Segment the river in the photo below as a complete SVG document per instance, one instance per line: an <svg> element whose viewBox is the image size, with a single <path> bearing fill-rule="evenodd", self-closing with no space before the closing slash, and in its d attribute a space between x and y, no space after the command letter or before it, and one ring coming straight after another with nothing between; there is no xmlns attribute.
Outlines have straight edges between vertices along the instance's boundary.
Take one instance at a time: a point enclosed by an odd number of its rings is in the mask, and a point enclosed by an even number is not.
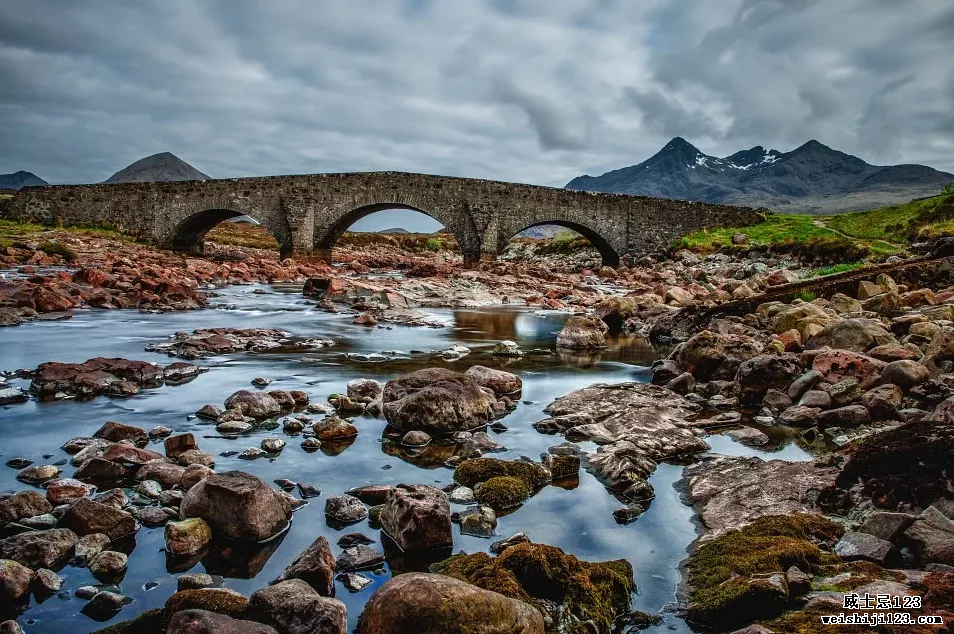
<svg viewBox="0 0 954 634"><path fill-rule="evenodd" d="M202 449L217 456L216 471L246 470L270 483L280 477L317 486L323 494L295 513L291 529L251 579L248 571L226 570L221 562L201 561L191 571L232 574L222 584L246 595L268 583L319 535L327 536L336 555L339 536L359 530L379 542L379 535L365 522L339 530L326 525L323 499L363 484L421 483L442 486L451 483L451 469L416 465L400 452L385 453L382 441L384 418L359 417L356 441L338 455L305 452L292 437L278 458L247 461L219 454L258 445L263 437L282 433L258 431L249 437L229 440L216 434L214 426L189 416L207 402L219 405L235 390L249 389L252 378L263 376L275 379L268 389L305 390L313 400L323 400L355 378L387 379L421 367L440 365L462 371L474 363L503 368L520 375L525 385L518 408L502 420L509 430L492 436L508 448L495 458L536 458L563 438L539 434L530 424L547 417L542 410L557 397L598 382L648 381L651 362L665 353L634 337L615 338L601 355L528 356L503 364L489 353L496 342L511 338L523 349L551 348L566 315L506 307L428 311L449 325L444 328L410 327L371 328L351 324L351 315L322 312L300 294L300 285L235 286L218 289L210 310L146 315L133 311L77 311L73 318L0 329L0 369L32 368L45 361L80 362L97 355L169 363L174 359L144 349L176 332L210 327L281 328L300 338L329 338L336 345L313 352L276 351L234 354L196 362L211 369L185 385L146 389L134 398L24 403L0 409L2 461L21 456L42 464L69 458L59 447L69 438L90 435L109 419L150 429L158 425L195 434ZM674 486L683 468L663 463L650 479L657 495L647 512L630 525L618 525L611 514L620 504L591 476L583 471L577 488L547 487L514 512L500 518L497 533L502 538L523 530L536 542L554 545L585 560L629 559L639 588L632 607L651 613L663 611L664 623L647 631L691 632L673 610L681 560L696 535L692 510L683 504ZM132 600L111 622L128 619L149 608L160 607L176 589L176 572L167 571L162 528L142 528L125 550L130 553L127 573L119 587ZM80 586L97 584L86 569L68 566L59 572L67 581L60 593L39 604L34 600L19 620L28 632L89 632L104 626L79 612L86 602L71 594ZM767 450L749 448L720 435L707 439L719 453L805 459L809 454L791 444ZM386 569L372 585L353 595L338 582L335 595L347 605L350 631L369 596L390 577ZM454 552L487 550L491 540L461 535L455 526ZM376 353L384 351L402 351L385 362L363 362L348 357L346 353ZM0 490L22 490L14 469L0 466ZM468 346L473 352L455 361L443 361L438 353L455 344ZM75 469L67 464L62 477L68 477Z"/></svg>

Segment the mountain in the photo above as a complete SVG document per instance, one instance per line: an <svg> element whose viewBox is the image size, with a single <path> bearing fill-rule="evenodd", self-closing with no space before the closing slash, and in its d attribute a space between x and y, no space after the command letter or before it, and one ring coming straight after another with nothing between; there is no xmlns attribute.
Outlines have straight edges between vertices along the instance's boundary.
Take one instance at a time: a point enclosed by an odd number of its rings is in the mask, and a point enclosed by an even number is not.
<svg viewBox="0 0 954 634"><path fill-rule="evenodd" d="M4 174L0 175L0 189L10 189L17 190L27 186L40 186L49 185L49 183L30 172L22 171L18 171L11 174Z"/></svg>
<svg viewBox="0 0 954 634"><path fill-rule="evenodd" d="M163 152L138 160L127 167L115 173L104 182L109 184L120 183L150 182L201 180L207 180L211 178L204 174L176 156L168 152Z"/></svg>
<svg viewBox="0 0 954 634"><path fill-rule="evenodd" d="M954 175L919 165L876 166L812 140L790 152L783 153L758 146L721 158L705 154L681 137L676 137L649 159L636 165L612 171L596 177L582 176L573 179L565 187L570 189L638 195L769 208L775 211L794 213L827 213L862 210L907 202L914 198L937 194L944 185L954 182Z"/></svg>
<svg viewBox="0 0 954 634"><path fill-rule="evenodd" d="M376 232L383 234L410 234L411 232L406 229L398 227L394 227L392 228L384 229Z"/></svg>

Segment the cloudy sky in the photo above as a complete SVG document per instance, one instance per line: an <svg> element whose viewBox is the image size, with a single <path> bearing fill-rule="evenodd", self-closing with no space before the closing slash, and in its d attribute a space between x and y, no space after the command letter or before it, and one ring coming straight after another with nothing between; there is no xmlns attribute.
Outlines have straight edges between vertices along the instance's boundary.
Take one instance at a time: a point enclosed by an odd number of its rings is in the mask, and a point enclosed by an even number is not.
<svg viewBox="0 0 954 634"><path fill-rule="evenodd" d="M812 138L875 163L917 162L954 172L954 2L946 0L366 0L136 0L4 0L0 36L0 173L26 169L54 183L99 181L140 157L169 150L213 177L336 171L395 170L478 177L561 186L577 174L596 174L645 160L673 136L681 135L709 154L723 155L759 144L786 152Z"/></svg>

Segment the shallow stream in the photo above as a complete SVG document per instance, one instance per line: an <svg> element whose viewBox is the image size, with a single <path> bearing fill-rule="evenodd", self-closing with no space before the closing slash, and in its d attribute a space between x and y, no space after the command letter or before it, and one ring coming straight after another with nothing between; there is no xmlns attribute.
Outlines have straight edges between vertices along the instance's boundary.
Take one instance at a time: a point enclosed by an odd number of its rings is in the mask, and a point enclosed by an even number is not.
<svg viewBox="0 0 954 634"><path fill-rule="evenodd" d="M360 531L379 541L379 534L365 522L338 530L326 524L323 499L365 484L425 483L443 487L452 481L450 468L415 466L407 455L385 453L382 438L385 421L365 416L355 420L360 432L354 442L338 455L305 452L293 437L278 458L247 461L218 454L258 446L264 436L281 435L281 429L231 440L217 435L214 426L189 416L207 402L219 405L235 390L249 389L252 378L263 376L275 379L268 389L305 390L315 402L341 391L352 378L387 379L425 366L442 365L462 371L474 363L503 368L523 377L522 400L515 411L502 420L509 430L492 436L508 448L496 458L534 457L563 439L540 434L531 427L551 401L571 391L599 382L648 381L651 361L665 354L637 338L614 339L609 349L598 355L568 354L529 356L505 363L489 354L496 341L515 340L522 349L552 348L566 314L511 308L429 310L449 325L445 328L406 327L370 328L351 324L351 315L320 312L292 285L270 286L237 286L220 289L212 304L218 309L179 313L143 314L133 311L78 311L73 318L0 329L0 369L32 368L45 361L81 362L97 356L146 360L166 364L176 359L143 350L177 332L210 327L281 328L300 338L329 338L336 345L309 353L278 351L234 354L196 362L212 369L185 385L146 389L134 398L25 403L0 409L0 464L16 456L47 464L70 457L59 446L72 437L90 435L109 419L150 429L158 425L195 434L202 449L217 456L216 471L239 469L254 473L269 483L280 477L317 486L323 494L295 513L292 526L273 553L256 558L253 578L226 577L223 585L247 595L268 583L320 534L326 535L338 555L337 539L344 533ZM618 525L611 514L620 505L592 476L583 472L576 488L547 487L516 511L500 518L497 532L501 539L522 530L535 542L555 545L585 560L628 559L633 565L638 588L633 607L653 614L664 610L664 624L647 631L691 632L673 610L680 563L696 534L691 509L683 504L673 485L680 479L682 466L662 464L651 479L657 495L647 512L630 525ZM142 528L136 537L120 592L133 599L111 622L128 619L149 608L160 607L176 589L176 572L167 571L162 528ZM96 584L88 570L68 566L59 572L67 579L62 591L39 605L34 601L19 620L28 632L88 632L104 626L79 612L86 602L71 594L80 586ZM743 446L724 436L712 436L709 443L720 453L804 459L809 456L795 445L775 446L772 451ZM353 595L339 583L335 595L348 606L349 629L354 627L368 597L390 577L388 573L374 577L374 584ZM455 525L454 552L487 550L492 540L461 535ZM376 364L349 359L345 354L396 351L406 353ZM22 490L14 469L0 466L0 490ZM444 361L438 353L456 344L467 346L473 351L457 361ZM223 562L199 561L191 571L221 574ZM76 470L67 464L63 478Z"/></svg>

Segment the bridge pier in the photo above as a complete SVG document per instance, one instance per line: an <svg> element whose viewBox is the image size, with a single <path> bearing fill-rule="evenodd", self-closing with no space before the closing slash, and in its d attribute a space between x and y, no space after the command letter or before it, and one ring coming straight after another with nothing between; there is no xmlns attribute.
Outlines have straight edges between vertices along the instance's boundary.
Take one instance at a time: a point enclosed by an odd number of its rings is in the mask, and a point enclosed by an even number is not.
<svg viewBox="0 0 954 634"><path fill-rule="evenodd" d="M304 263L317 263L332 264L332 249L328 248L322 248L320 249L293 249L290 256L293 260Z"/></svg>

